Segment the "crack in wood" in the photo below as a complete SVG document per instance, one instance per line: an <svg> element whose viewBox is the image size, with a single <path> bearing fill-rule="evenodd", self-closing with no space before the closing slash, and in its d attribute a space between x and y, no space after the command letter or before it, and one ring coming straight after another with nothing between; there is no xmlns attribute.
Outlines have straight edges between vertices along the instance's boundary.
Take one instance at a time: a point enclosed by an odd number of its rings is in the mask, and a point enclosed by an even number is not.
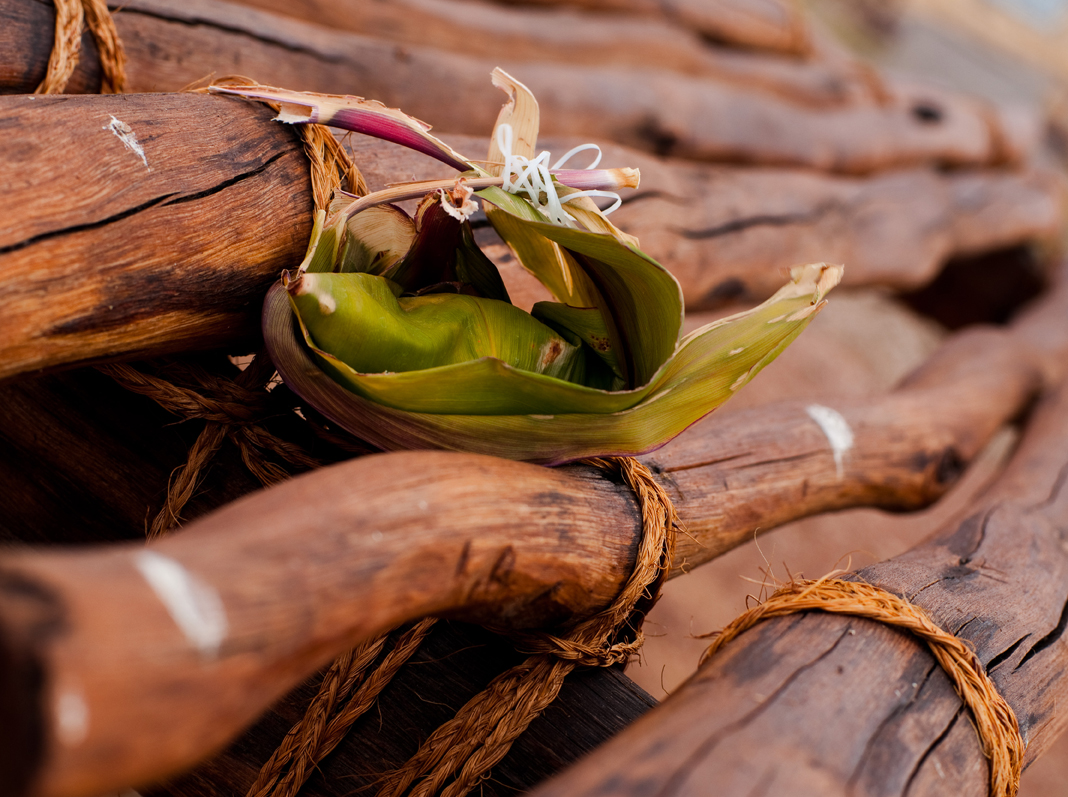
<svg viewBox="0 0 1068 797"><path fill-rule="evenodd" d="M746 725L770 707L802 674L816 666L835 651L839 645L853 631L851 622L829 648L811 661L799 667L777 688L754 708L738 719L722 727L705 740L674 770L661 789L656 793L656 797L662 797L682 791L684 783L692 770L700 764L725 737Z"/></svg>
<svg viewBox="0 0 1068 797"><path fill-rule="evenodd" d="M812 451L786 457L766 459L748 463L739 466L739 470L749 469L771 465L782 464L787 464L812 458L827 453Z"/></svg>
<svg viewBox="0 0 1068 797"><path fill-rule="evenodd" d="M1059 471L1049 496L1035 508L1042 508L1052 506L1059 499L1060 495L1068 481L1068 462L1066 462Z"/></svg>
<svg viewBox="0 0 1068 797"><path fill-rule="evenodd" d="M1006 649L992 658L987 664L985 668L988 674L1001 664L1008 660L1014 654L1024 641L1028 639L1033 634L1029 633L1012 643L1007 649Z"/></svg>
<svg viewBox="0 0 1068 797"><path fill-rule="evenodd" d="M709 460L703 460L696 463L665 467L662 466L658 473L666 474L670 473L686 471L720 464L737 460L749 456L751 452L741 453Z"/></svg>
<svg viewBox="0 0 1068 797"><path fill-rule="evenodd" d="M290 153L286 151L276 153L270 157L259 166L250 171L241 173L218 184L202 191L190 194L174 195L174 199L169 199L163 203L163 206L176 205L205 198L221 192L226 189L265 172L273 164Z"/></svg>
<svg viewBox="0 0 1068 797"><path fill-rule="evenodd" d="M937 747L948 737L950 733L965 711L965 707L961 705L945 728L927 748L909 775L902 791L903 796L908 794L912 785L924 764Z"/></svg>
<svg viewBox="0 0 1068 797"><path fill-rule="evenodd" d="M876 747L880 744L879 738L882 733L894 720L902 715L912 707L935 671L942 668L935 662L930 665L922 678L915 686L911 695L907 701L896 706L880 723L869 738L857 764L846 783L845 794L852 794L867 762L871 757Z"/></svg>
<svg viewBox="0 0 1068 797"><path fill-rule="evenodd" d="M49 231L15 243L0 247L0 256L14 252L49 239L66 235L104 227L160 205L176 194L166 194L141 204L104 218L95 221Z"/></svg>
<svg viewBox="0 0 1068 797"><path fill-rule="evenodd" d="M191 28L205 27L222 32L242 36L272 46L278 46L290 52L305 54L330 63L359 63L340 54L329 53L319 49L287 42L280 38L235 25L222 23L218 20L208 19L194 15L186 17L166 14L158 11L118 4L108 4L112 10L121 10L125 16L135 14L165 22L180 24Z"/></svg>
<svg viewBox="0 0 1068 797"><path fill-rule="evenodd" d="M940 577L930 582L922 587L910 596L905 597L910 603L915 601L915 598L924 591L929 588L939 583L944 579L940 575Z"/></svg>
<svg viewBox="0 0 1068 797"><path fill-rule="evenodd" d="M1020 662L1013 670L1013 672L1019 671L1027 662L1047 648L1056 643L1063 635L1068 625L1068 600L1063 606L1057 625L1051 631L1036 642L1027 652L1023 657Z"/></svg>
<svg viewBox="0 0 1068 797"><path fill-rule="evenodd" d="M165 194L102 219L46 232L19 242L0 247L0 256L20 250L48 239L105 227L136 215L149 209L199 200L220 192L264 172L276 161L289 153L281 152L272 156L259 166L249 172L243 172L216 185L194 194L183 195L178 193Z"/></svg>
<svg viewBox="0 0 1068 797"><path fill-rule="evenodd" d="M638 191L633 194L623 198L621 206L629 206L652 199L659 199L671 204L679 206L689 206L692 202L688 199L662 190L650 189L652 190Z"/></svg>
<svg viewBox="0 0 1068 797"><path fill-rule="evenodd" d="M671 229L685 239L695 240L703 240L745 230L753 227L766 226L777 227L811 223L817 221L830 212L841 207L841 203L836 201L822 203L812 210L804 213L781 214L777 215L767 214L741 218L712 227L701 230L695 230L677 227Z"/></svg>

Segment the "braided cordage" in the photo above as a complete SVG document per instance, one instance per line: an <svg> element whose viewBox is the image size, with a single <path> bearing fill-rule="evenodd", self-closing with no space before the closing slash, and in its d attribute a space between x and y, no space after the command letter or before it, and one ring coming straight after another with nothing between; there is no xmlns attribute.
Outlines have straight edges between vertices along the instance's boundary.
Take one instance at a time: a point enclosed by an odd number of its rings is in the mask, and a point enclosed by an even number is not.
<svg viewBox="0 0 1068 797"><path fill-rule="evenodd" d="M363 644L339 656L330 666L324 676L318 692L309 705L300 721L291 728L280 745L260 769L257 778L247 792L247 797L269 797L292 760L300 753L309 738L319 739L326 727L326 723L338 702L345 699L360 681L368 668L377 659L387 639L385 634Z"/></svg>
<svg viewBox="0 0 1068 797"><path fill-rule="evenodd" d="M382 691L416 651L436 621L428 618L417 623L404 632L378 666L371 668L385 644L388 635L383 635L360 646L355 655L345 654L333 664L301 720L290 730L279 748L263 766L246 797L294 797L320 762L342 741L354 722L369 710Z"/></svg>
<svg viewBox="0 0 1068 797"><path fill-rule="evenodd" d="M35 91L36 94L58 94L63 92L78 64L81 53L81 40L84 28L88 27L96 43L102 72L102 93L122 93L125 89L126 77L125 73L126 59L124 50L105 0L53 0L56 15L54 39L45 77Z"/></svg>
<svg viewBox="0 0 1068 797"><path fill-rule="evenodd" d="M246 467L265 487L283 480L290 476L282 466L264 459L262 451L269 451L291 465L307 469L321 464L298 447L273 435L259 425L270 413L269 395L264 388L274 376L274 365L262 351L232 381L191 363L175 363L170 368L170 377L193 381L197 388L183 386L162 377L149 375L127 364L102 365L97 368L128 390L152 399L163 408L185 420L203 420L207 423L188 453L186 462L172 474L164 505L149 527L146 537L156 539L180 525L182 510L197 491L207 466L227 438L235 444Z"/></svg>
<svg viewBox="0 0 1068 797"><path fill-rule="evenodd" d="M126 58L124 49L105 0L82 0L86 24L90 30L96 43L103 74L101 92L105 94L117 94L125 92L126 82Z"/></svg>
<svg viewBox="0 0 1068 797"><path fill-rule="evenodd" d="M714 640L701 659L702 665L728 643L763 620L813 610L865 618L906 630L926 642L933 656L948 675L961 699L971 711L984 754L990 761L990 794L994 797L1014 797L1018 790L1025 746L1021 736L1017 719L972 649L961 639L939 628L922 608L897 595L867 583L827 578L814 581L798 580L784 585L767 599L737 618L714 636Z"/></svg>
<svg viewBox="0 0 1068 797"><path fill-rule="evenodd" d="M45 77L35 90L34 94L51 94L62 93L77 65L80 54L84 15L80 0L54 0L56 18L53 48L49 58Z"/></svg>

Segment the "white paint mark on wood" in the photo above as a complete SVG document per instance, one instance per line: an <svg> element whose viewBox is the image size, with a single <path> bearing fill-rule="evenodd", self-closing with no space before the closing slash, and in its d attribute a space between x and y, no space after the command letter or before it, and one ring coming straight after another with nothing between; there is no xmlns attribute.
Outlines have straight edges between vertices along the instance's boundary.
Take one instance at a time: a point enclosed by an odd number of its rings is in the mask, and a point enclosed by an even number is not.
<svg viewBox="0 0 1068 797"><path fill-rule="evenodd" d="M136 554L134 564L166 608L174 621L190 643L205 657L215 657L228 631L228 624L223 602L215 589L184 568L179 562L152 551L143 551Z"/></svg>
<svg viewBox="0 0 1068 797"><path fill-rule="evenodd" d="M150 169L147 159L142 146L138 141L136 136L130 125L112 115L109 123L102 128L108 130L119 139L127 150L131 151L140 158L146 168Z"/></svg>
<svg viewBox="0 0 1068 797"><path fill-rule="evenodd" d="M57 736L62 744L73 747L82 743L88 735L89 723L89 711L83 695L80 690L72 689L66 689L59 694L55 704Z"/></svg>
<svg viewBox="0 0 1068 797"><path fill-rule="evenodd" d="M806 412L819 426L828 440L832 450L836 467L836 474L839 481L844 478L844 456L853 447L854 439L852 431L844 417L834 409L822 405L814 404L806 407Z"/></svg>

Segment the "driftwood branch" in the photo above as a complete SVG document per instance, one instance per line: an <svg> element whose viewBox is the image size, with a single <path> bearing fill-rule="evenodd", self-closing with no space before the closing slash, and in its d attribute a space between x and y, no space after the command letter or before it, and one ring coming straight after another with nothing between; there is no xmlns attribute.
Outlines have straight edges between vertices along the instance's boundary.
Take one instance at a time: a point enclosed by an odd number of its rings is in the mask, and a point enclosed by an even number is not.
<svg viewBox="0 0 1068 797"><path fill-rule="evenodd" d="M815 613L767 621L733 641L666 702L573 769L535 792L541 797L557 794L673 794L692 793L714 777L717 794L876 795L988 795L989 770L971 721L949 681L922 644L910 636L867 620ZM1068 725L1062 706L1068 688L1068 645L1064 637L1068 583L1068 504L1066 440L1068 436L1068 390L1063 388L1035 412L1023 442L1005 474L972 512L908 553L860 571L854 576L902 596L927 610L938 625L970 643L1017 716L1030 761L1034 761Z"/></svg>
<svg viewBox="0 0 1068 797"><path fill-rule="evenodd" d="M153 779L189 764L222 744L279 696L343 648L413 617L440 615L515 627L546 626L587 615L610 602L630 570L640 530L634 499L626 489L581 466L553 470L470 455L417 452L369 457L325 469L229 505L174 536L149 546L114 546L79 552L11 552L0 565L4 638L13 659L29 661L49 674L39 698L45 714L12 715L10 727L43 728L43 755L34 794L91 794L126 783ZM999 425L1017 414L1043 384L1063 376L1068 346L1064 290L1010 330L963 333L891 395L869 403L835 407L854 432L854 444L836 460L827 438L804 407L784 405L704 423L645 460L672 493L687 531L680 540L674 571L685 570L780 522L855 504L910 508L932 501Z"/></svg>
<svg viewBox="0 0 1068 797"><path fill-rule="evenodd" d="M306 159L292 130L272 122L267 108L234 99L185 94L94 97L0 97L0 119L9 131L0 144L0 179L9 211L0 224L0 283L9 301L0 320L0 378L72 364L243 344L256 338L261 299L276 274L302 259L310 227L311 204ZM942 175L920 170L864 180L791 171L688 166L613 147L606 153L617 163L644 166L647 188L617 213L622 225L643 237L646 250L678 274L691 309L769 293L786 279L784 268L811 255L837 256L848 263L848 283L914 286L928 281L946 257L1054 235L1061 216L1056 182L1042 175L988 172ZM374 185L417 176L444 176L436 162L394 146L353 137L355 157ZM485 149L484 139L456 139L474 158ZM64 185L63 202L40 187ZM557 151L567 142L548 140ZM123 142L133 136L139 151Z"/></svg>
<svg viewBox="0 0 1068 797"><path fill-rule="evenodd" d="M219 0L189 0L179 6L160 0L131 0L122 5L116 24L128 52L128 88L133 91L174 91L212 74L244 74L268 84L333 93L357 93L395 106L451 132L486 134L495 122L502 98L485 80L494 66L503 66L528 85L541 100L543 132L598 137L661 153L699 159L802 166L856 173L910 165L934 163L962 167L1004 163L1023 154L1016 125L1007 123L995 108L931 89L893 88L882 103L856 103L834 108L808 107L732 83L642 67L600 67L482 58L336 31ZM31 53L25 47L42 39L25 31L27 24L50 26L46 13L43 22L20 23L14 35L0 27L0 47L20 61L8 74L31 76L47 61L49 46ZM9 84L7 91L33 90L28 82ZM10 9L0 14L10 18L19 13Z"/></svg>

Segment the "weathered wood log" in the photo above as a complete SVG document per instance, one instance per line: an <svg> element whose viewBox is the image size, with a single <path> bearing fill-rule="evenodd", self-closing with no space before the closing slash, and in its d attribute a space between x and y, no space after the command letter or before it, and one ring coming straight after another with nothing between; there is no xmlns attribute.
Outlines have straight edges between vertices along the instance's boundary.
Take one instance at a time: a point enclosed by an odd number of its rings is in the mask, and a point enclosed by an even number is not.
<svg viewBox="0 0 1068 797"><path fill-rule="evenodd" d="M226 98L191 95L131 95L120 97L0 97L0 120L9 132L0 143L0 185L8 211L0 225L0 283L9 302L0 318L0 378L64 365L211 348L255 338L262 295L276 275L302 258L312 215L306 159L292 130L269 122L270 112L262 106ZM645 166L647 189L618 213L624 226L645 237L645 249L678 274L690 308L767 294L785 280L784 268L812 254L840 255L848 264L851 284L884 283L909 287L925 283L948 255L1007 245L1057 233L1060 195L1049 179L1037 174L970 173L946 176L912 172L864 181L774 170L691 169L613 147L611 159ZM418 174L444 175L436 162L389 144L354 138L355 155L373 182L399 181ZM475 157L486 148L482 140L466 138L461 145ZM40 186L67 184L62 204ZM132 134L145 160L122 141ZM78 181L65 180L72 171L84 176ZM901 248L916 237L916 250Z"/></svg>
<svg viewBox="0 0 1068 797"><path fill-rule="evenodd" d="M672 0L666 3L658 0L496 0L501 3L575 7L600 11L618 11L653 16L666 15L680 21L709 38L747 47L762 48L802 54L809 48L809 35L799 9L779 0L712 0Z"/></svg>
<svg viewBox="0 0 1068 797"><path fill-rule="evenodd" d="M798 58L713 45L699 34L664 18L595 13L569 8L509 8L468 0L396 0L390 3L368 3L355 0L327 3L316 0L237 0L243 4L324 26L409 45L420 45L485 57L506 58L513 62L553 61L569 64L635 66L656 65L658 69L711 78L775 94L798 103L826 106L859 101L873 101L882 94L872 70L845 58Z"/></svg>
<svg viewBox="0 0 1068 797"><path fill-rule="evenodd" d="M666 702L579 765L535 792L540 797L557 794L700 794L713 777L717 794L787 793L798 795L984 795L989 793L989 769L972 723L946 676L922 644L910 636L868 620L814 613L766 621L729 644ZM903 556L860 570L855 577L902 596L927 610L940 627L968 641L1017 716L1030 761L1034 761L1068 725L1062 706L1068 690L1068 645L1064 637L1068 583L1068 489L1064 486L1068 465L1068 389L1063 388L1035 412L1022 445L1009 468L970 515Z"/></svg>
<svg viewBox="0 0 1068 797"><path fill-rule="evenodd" d="M0 272L7 303L0 325L0 378L65 363L86 362L122 355L154 355L257 340L259 306L267 287L282 269L300 261L306 247L312 205L306 157L293 131L269 122L271 110L199 95L52 97L5 97L0 105L0 118L8 131L0 145L0 184L6 211L0 225Z"/></svg>
<svg viewBox="0 0 1068 797"><path fill-rule="evenodd" d="M659 153L701 159L802 166L855 173L920 163L960 166L1002 163L1013 150L1002 145L1012 137L995 112L980 103L930 90L899 89L883 105L862 104L830 109L810 108L725 83L646 68L574 67L561 64L491 60L342 33L217 0L189 0L177 7L162 0L132 0L122 5L118 26L128 53L128 89L136 91L175 91L210 74L245 74L269 84L334 93L356 93L399 107L448 131L483 134L491 128L500 107L500 96L485 81L493 66L504 66L533 90L542 107L542 129L547 133L601 137ZM45 63L49 49L24 57ZM0 41L18 53L23 43ZM35 74L33 68L23 66L15 73ZM29 89L24 85L8 87L9 92Z"/></svg>
<svg viewBox="0 0 1068 797"><path fill-rule="evenodd" d="M90 551L6 553L0 567L6 588L0 611L9 658L49 673L42 687L14 677L8 683L17 695L30 688L43 711L14 710L7 727L38 728L41 757L22 760L21 777L34 779L33 794L93 794L118 785L161 777L218 748L278 697L346 646L414 617L441 615L513 627L550 626L596 611L613 598L631 569L641 526L629 491L582 466L551 470L479 456L416 452L373 456L318 471L228 506L150 547L115 545ZM850 447L815 422L830 411L787 405L735 415L720 427L708 423L644 459L673 495L685 527L672 568L679 573L784 520L860 503L905 508L931 501L1001 422L1015 416L1044 381L1062 378L1068 349L1067 288L1011 330L964 333L889 397L866 405L834 407L854 436Z"/></svg>

